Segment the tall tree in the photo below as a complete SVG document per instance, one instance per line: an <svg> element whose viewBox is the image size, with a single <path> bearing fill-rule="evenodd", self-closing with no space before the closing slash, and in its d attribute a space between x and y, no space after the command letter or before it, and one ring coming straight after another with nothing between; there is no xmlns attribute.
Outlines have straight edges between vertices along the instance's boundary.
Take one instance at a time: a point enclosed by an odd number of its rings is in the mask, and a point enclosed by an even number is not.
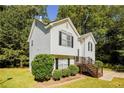
<svg viewBox="0 0 124 93"><path fill-rule="evenodd" d="M70 17L75 26L80 34L83 34L89 32L93 32L93 33L95 37L97 42L96 49L96 55L97 59L102 60L105 62L107 62L117 64L122 63L122 60L121 61L121 62L113 62L114 58L113 56L114 51L119 50L119 52L123 55L123 49L124 49L122 45L123 45L124 35L123 30L124 32L123 26L122 26L124 23L123 18L124 20L124 10L123 12L124 7L122 6L60 6L58 12L58 19L61 19L66 17ZM119 57L119 55L116 56ZM123 59L124 57L121 58ZM120 60L115 60L118 61Z"/></svg>
<svg viewBox="0 0 124 93"><path fill-rule="evenodd" d="M45 15L46 12L44 10L45 6L0 6L1 11L0 12L0 19L1 17L0 24L0 56L0 66L3 67L8 65L15 66L19 64L21 68L22 66L23 68L23 64L28 64L28 45L27 41L28 37L31 27L32 22L35 15Z"/></svg>

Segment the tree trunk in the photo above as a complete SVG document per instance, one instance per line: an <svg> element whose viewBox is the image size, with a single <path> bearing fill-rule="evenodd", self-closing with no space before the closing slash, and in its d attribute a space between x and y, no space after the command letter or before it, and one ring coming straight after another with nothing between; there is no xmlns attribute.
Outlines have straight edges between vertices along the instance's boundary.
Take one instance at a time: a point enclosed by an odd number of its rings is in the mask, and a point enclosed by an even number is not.
<svg viewBox="0 0 124 93"><path fill-rule="evenodd" d="M20 62L20 66L22 69L23 65L23 62L21 60Z"/></svg>

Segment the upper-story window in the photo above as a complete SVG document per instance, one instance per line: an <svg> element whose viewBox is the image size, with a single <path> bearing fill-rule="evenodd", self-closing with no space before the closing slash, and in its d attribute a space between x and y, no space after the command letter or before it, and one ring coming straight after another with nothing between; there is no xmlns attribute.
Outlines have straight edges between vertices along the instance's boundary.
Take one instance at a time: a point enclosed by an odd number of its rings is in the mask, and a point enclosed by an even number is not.
<svg viewBox="0 0 124 93"><path fill-rule="evenodd" d="M88 42L88 51L92 51L93 50L93 46L91 42Z"/></svg>
<svg viewBox="0 0 124 93"><path fill-rule="evenodd" d="M60 30L59 35L59 45L65 46L68 47L72 47L73 49L73 36L67 33L61 32Z"/></svg>
<svg viewBox="0 0 124 93"><path fill-rule="evenodd" d="M33 40L31 40L31 46L33 46Z"/></svg>

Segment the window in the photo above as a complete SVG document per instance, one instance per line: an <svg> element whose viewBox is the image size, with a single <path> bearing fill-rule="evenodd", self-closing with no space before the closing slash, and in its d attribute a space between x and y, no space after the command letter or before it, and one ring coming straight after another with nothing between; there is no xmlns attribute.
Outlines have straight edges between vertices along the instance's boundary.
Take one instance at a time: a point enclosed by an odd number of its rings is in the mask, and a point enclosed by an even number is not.
<svg viewBox="0 0 124 93"><path fill-rule="evenodd" d="M31 46L33 46L33 40L31 40Z"/></svg>
<svg viewBox="0 0 124 93"><path fill-rule="evenodd" d="M91 42L88 42L88 51L92 51L93 50L93 46Z"/></svg>
<svg viewBox="0 0 124 93"><path fill-rule="evenodd" d="M56 68L57 69L61 69L68 68L68 67L70 64L70 59L69 58L67 59L61 59L63 58L60 59L56 58L56 66L55 64Z"/></svg>
<svg viewBox="0 0 124 93"><path fill-rule="evenodd" d="M68 67L68 63L66 62L59 62L58 67L60 69L64 69Z"/></svg>
<svg viewBox="0 0 124 93"><path fill-rule="evenodd" d="M70 35L70 34L62 32L59 32L60 36L59 34L59 45L60 45L68 47L72 47L73 49L73 36Z"/></svg>

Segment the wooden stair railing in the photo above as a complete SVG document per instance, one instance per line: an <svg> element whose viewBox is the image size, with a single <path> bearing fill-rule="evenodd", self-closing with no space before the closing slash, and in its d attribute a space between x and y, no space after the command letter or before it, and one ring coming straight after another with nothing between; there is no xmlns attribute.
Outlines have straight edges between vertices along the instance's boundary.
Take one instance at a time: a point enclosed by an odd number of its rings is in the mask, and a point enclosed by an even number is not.
<svg viewBox="0 0 124 93"><path fill-rule="evenodd" d="M91 60L89 60L89 57L87 61L85 59L85 63L84 60L82 62L78 63L77 62L77 67L78 65L80 69L80 73L85 72L89 73L91 76L98 78L102 76L103 76L103 68L98 68L93 65Z"/></svg>
<svg viewBox="0 0 124 93"><path fill-rule="evenodd" d="M98 77L97 78L102 76L102 72L101 71L100 72L98 67L97 69L94 65L90 64L83 64L83 68L85 66L86 71L91 75L94 77Z"/></svg>

